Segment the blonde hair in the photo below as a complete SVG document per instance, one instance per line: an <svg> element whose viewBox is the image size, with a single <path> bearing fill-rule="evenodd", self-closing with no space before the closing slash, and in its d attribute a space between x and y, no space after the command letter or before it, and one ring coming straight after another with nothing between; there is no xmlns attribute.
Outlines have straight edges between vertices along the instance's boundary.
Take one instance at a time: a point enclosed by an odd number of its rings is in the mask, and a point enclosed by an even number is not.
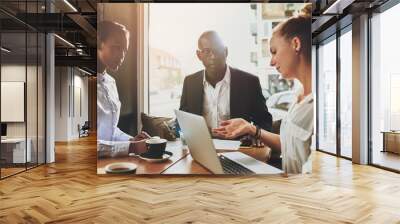
<svg viewBox="0 0 400 224"><path fill-rule="evenodd" d="M297 36L300 40L301 46L300 53L305 57L308 62L311 62L311 46L312 42L311 25L311 16L308 14L300 13L299 15L291 17L288 19L282 22L274 29L274 33L276 33L290 41L292 39Z"/></svg>
<svg viewBox="0 0 400 224"><path fill-rule="evenodd" d="M312 15L312 4L310 3L306 4L305 4L303 8L300 11L300 15L308 16L311 17Z"/></svg>

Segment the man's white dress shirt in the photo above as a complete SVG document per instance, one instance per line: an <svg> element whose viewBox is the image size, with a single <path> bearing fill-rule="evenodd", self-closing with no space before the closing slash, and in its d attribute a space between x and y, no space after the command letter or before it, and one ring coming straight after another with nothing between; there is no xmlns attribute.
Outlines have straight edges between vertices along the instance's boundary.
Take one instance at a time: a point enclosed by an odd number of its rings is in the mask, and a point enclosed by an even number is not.
<svg viewBox="0 0 400 224"><path fill-rule="evenodd" d="M205 118L207 125L210 129L218 127L221 121L230 119L230 97L231 75L229 67L228 65L227 67L224 78L220 81L213 87L206 79L205 69L204 71L203 82L204 91L203 102L203 117Z"/></svg>

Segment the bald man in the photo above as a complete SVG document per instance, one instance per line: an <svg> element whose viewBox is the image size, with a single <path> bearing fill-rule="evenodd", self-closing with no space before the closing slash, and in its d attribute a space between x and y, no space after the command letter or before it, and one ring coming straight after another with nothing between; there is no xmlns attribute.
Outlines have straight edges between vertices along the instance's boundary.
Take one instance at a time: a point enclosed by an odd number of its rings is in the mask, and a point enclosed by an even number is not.
<svg viewBox="0 0 400 224"><path fill-rule="evenodd" d="M264 130L271 130L272 122L272 117L267 108L258 77L227 65L226 61L228 54L228 50L219 36L215 31L206 31L198 38L198 49L196 53L198 58L204 66L204 69L195 73L185 77L180 105L180 110L204 116L209 129L218 127L221 121L236 118L242 118L257 125Z"/></svg>

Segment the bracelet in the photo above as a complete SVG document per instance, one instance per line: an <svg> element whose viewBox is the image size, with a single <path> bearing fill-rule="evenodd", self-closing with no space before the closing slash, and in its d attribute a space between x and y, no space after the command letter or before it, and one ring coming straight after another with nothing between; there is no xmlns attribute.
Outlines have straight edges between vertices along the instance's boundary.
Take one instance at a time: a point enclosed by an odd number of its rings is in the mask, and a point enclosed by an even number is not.
<svg viewBox="0 0 400 224"><path fill-rule="evenodd" d="M261 130L259 126L257 125L256 124L256 129L255 138L258 139L259 139L261 134Z"/></svg>

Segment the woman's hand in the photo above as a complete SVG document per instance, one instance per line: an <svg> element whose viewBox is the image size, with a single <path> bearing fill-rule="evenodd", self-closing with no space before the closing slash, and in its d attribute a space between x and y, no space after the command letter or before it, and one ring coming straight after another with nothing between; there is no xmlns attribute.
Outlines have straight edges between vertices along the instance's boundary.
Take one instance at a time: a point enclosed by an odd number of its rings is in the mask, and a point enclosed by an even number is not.
<svg viewBox="0 0 400 224"><path fill-rule="evenodd" d="M151 138L151 136L147 133L145 131L141 131L141 133L140 133L133 138L133 141L140 141L142 140Z"/></svg>
<svg viewBox="0 0 400 224"><path fill-rule="evenodd" d="M147 149L145 141L151 137L150 135L143 131L141 133L130 139L131 144L130 142L129 151L130 153L141 154L147 151Z"/></svg>
<svg viewBox="0 0 400 224"><path fill-rule="evenodd" d="M251 124L245 120L240 118L234 118L236 119L232 119L221 122L219 127L212 130L213 135L219 137L227 139L233 139L243 135L250 134L254 135L255 133L255 127Z"/></svg>

